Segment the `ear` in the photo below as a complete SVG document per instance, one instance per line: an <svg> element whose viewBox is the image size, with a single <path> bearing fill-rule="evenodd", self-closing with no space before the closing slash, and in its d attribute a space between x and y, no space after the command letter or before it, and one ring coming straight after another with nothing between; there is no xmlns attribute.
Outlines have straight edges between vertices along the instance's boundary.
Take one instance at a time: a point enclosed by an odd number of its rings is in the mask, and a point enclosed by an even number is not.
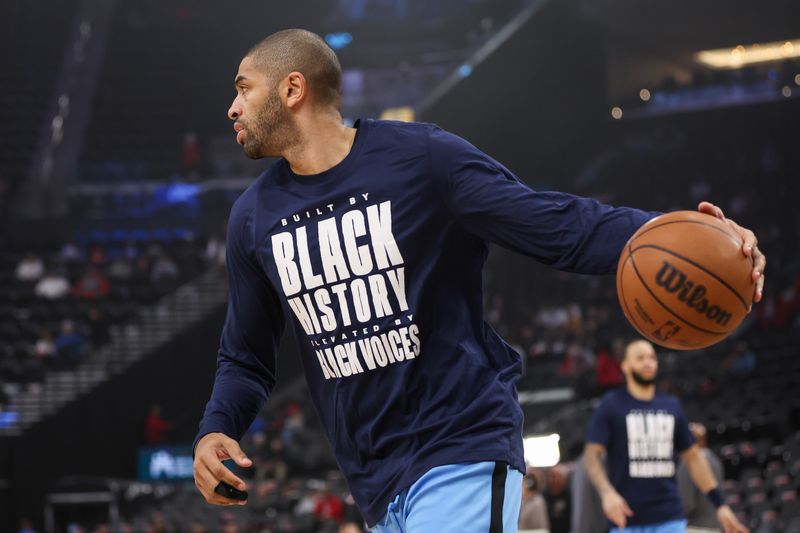
<svg viewBox="0 0 800 533"><path fill-rule="evenodd" d="M294 109L307 99L308 93L308 87L306 78L301 72L293 71L286 76L284 82L281 96L288 108Z"/></svg>

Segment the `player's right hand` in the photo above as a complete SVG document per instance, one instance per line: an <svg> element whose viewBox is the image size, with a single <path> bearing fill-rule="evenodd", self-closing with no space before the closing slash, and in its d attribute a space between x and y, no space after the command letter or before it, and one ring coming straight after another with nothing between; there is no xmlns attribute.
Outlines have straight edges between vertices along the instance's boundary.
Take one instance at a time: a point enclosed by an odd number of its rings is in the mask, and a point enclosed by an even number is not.
<svg viewBox="0 0 800 533"><path fill-rule="evenodd" d="M214 492L220 481L224 481L233 487L242 491L246 490L246 484L223 464L224 460L232 459L241 467L252 467L252 462L244 453L236 441L221 433L209 433L201 438L195 447L194 472L195 484L208 503L218 505L243 505L247 502L226 498Z"/></svg>
<svg viewBox="0 0 800 533"><path fill-rule="evenodd" d="M627 519L634 514L623 497L617 491L610 491L602 496L602 504L603 510L607 518L619 528L626 528Z"/></svg>

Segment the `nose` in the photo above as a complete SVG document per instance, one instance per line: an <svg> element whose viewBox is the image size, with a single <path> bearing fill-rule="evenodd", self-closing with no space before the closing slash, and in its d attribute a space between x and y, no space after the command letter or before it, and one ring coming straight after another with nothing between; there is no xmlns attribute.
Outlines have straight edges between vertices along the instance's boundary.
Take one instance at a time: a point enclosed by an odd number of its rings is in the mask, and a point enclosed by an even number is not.
<svg viewBox="0 0 800 533"><path fill-rule="evenodd" d="M230 120L235 120L241 116L241 107L238 101L237 97L232 103L228 111L227 115Z"/></svg>

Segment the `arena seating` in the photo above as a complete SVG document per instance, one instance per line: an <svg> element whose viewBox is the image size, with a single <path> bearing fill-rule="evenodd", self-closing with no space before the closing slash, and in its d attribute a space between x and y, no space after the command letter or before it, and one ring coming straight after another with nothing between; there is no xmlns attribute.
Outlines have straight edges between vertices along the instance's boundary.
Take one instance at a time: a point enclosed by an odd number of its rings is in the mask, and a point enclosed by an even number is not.
<svg viewBox="0 0 800 533"><path fill-rule="evenodd" d="M0 381L6 402L0 402L0 411L14 405L14 396L22 386L34 386L43 379L47 370L66 370L78 363L83 354L97 349L108 340L109 328L133 316L141 306L149 305L181 284L195 277L204 267L204 245L196 242L193 233L185 229L165 229L147 230L94 231L84 234L85 244L65 243L63 247L4 250L0 262L0 336L3 340L0 350ZM37 284L42 280L19 281L14 274L20 261L30 253L45 263L45 270L65 279L69 285L66 294L51 298L37 294ZM78 336L64 346L58 344L66 321ZM90 272L95 273L97 286L86 287L81 281Z"/></svg>

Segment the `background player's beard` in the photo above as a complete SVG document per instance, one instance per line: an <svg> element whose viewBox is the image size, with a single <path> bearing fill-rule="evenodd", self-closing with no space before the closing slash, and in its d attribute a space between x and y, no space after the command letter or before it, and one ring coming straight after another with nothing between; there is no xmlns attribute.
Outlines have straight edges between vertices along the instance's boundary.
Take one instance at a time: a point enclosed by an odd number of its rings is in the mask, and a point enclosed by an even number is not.
<svg viewBox="0 0 800 533"><path fill-rule="evenodd" d="M254 122L249 125L245 124L246 130L244 145L245 154L252 159L281 156L290 148L300 143L300 132L289 113L280 100L276 87L269 95L264 104L255 117Z"/></svg>
<svg viewBox="0 0 800 533"><path fill-rule="evenodd" d="M642 386L649 386L654 384L657 378L657 374L650 378L645 378L640 374L635 371L631 370L631 376L634 381L638 384Z"/></svg>

